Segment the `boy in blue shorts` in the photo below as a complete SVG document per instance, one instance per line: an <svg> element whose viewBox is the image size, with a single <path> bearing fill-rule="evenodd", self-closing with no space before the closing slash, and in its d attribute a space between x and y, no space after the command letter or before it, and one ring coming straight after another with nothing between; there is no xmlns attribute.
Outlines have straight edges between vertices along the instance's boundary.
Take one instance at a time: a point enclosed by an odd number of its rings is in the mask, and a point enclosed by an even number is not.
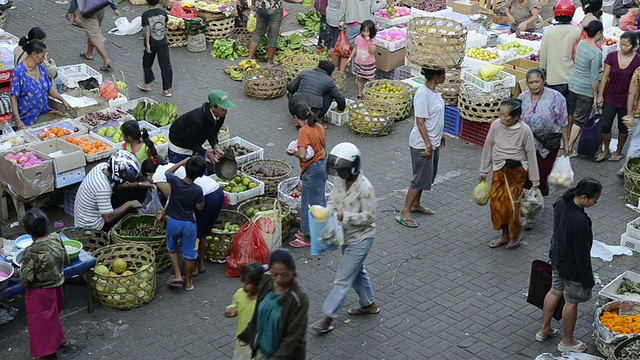
<svg viewBox="0 0 640 360"><path fill-rule="evenodd" d="M167 284L176 287L184 286L185 290L190 291L194 289L192 274L198 255L196 250L197 230L195 219L195 210L201 210L205 207L202 189L194 183L195 179L204 175L206 168L205 160L198 156L193 156L176 164L165 172L166 178L171 187L171 193L166 209L159 215L162 220L168 214L167 230L166 235L167 247L174 272L174 275L167 279ZM183 281L180 269L179 257L177 253L178 241L181 241L183 257L185 261L185 276ZM185 166L186 177L181 179L173 174L182 166Z"/></svg>

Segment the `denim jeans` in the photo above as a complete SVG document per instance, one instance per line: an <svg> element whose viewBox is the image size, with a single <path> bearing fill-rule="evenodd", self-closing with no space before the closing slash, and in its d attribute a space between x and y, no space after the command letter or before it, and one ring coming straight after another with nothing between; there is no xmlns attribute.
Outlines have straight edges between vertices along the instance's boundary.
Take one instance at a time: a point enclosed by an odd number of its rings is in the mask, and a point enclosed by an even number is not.
<svg viewBox="0 0 640 360"><path fill-rule="evenodd" d="M326 170L326 159L314 163L309 166L302 176L302 187L301 210L301 224L300 231L306 235L309 235L309 223L307 213L309 205L319 205L326 206L325 188L327 175Z"/></svg>
<svg viewBox="0 0 640 360"><path fill-rule="evenodd" d="M370 237L358 243L351 245L344 245L342 248L342 259L337 271L332 290L323 305L322 310L325 316L331 318L336 318L348 294L349 289L353 287L359 298L359 302L361 307L369 306L375 302L374 293L369 275L363 264L373 244L374 238Z"/></svg>
<svg viewBox="0 0 640 360"><path fill-rule="evenodd" d="M74 13L78 7L78 5L77 0L71 0L69 4L68 13Z"/></svg>
<svg viewBox="0 0 640 360"><path fill-rule="evenodd" d="M62 94L63 92L63 84L61 79L59 76L53 79L55 80L53 81L59 94Z"/></svg>
<svg viewBox="0 0 640 360"><path fill-rule="evenodd" d="M268 26L268 47L276 48L282 22L283 18L283 9L268 9L256 8L255 11L257 23L256 28L252 37L251 41L260 45L262 39L267 31Z"/></svg>

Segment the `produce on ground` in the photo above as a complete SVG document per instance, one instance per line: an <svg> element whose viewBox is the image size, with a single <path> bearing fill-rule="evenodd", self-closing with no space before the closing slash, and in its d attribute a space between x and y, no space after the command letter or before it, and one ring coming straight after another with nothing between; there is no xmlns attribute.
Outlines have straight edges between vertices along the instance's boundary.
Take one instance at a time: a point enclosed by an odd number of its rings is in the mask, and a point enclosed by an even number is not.
<svg viewBox="0 0 640 360"><path fill-rule="evenodd" d="M103 293L112 293L116 295L106 297L110 300L121 300L122 295L122 299L132 303L136 300L133 294L118 295L128 293L135 292L135 296L141 298L145 301L151 300L151 296L149 292L153 289L152 283L146 280L152 275L145 271L150 265L143 265L138 269L130 268L127 262L123 259L116 259L111 265L111 271L105 264L98 264L94 270L95 273L104 277L110 277L114 279L108 280L98 277L94 277L95 289ZM128 289L124 287L115 287L112 285L117 285L133 283L137 283L143 281L138 285L129 286ZM140 272L140 276L133 276Z"/></svg>
<svg viewBox="0 0 640 360"><path fill-rule="evenodd" d="M212 230L212 234L223 234L236 233L240 230L240 225L236 224L232 224L231 222L226 222L224 225L223 229L213 228ZM215 237L213 240L216 241ZM219 240L220 239L216 240L219 241Z"/></svg>
<svg viewBox="0 0 640 360"><path fill-rule="evenodd" d="M516 42L511 42L499 45L496 46L496 49L506 51L514 51L519 55L523 55L531 52L535 50L531 47L525 46L520 44L519 42L515 41Z"/></svg>
<svg viewBox="0 0 640 360"><path fill-rule="evenodd" d="M521 39L532 41L540 41L542 40L542 36L538 34L530 33L518 33L517 35L516 33L516 38Z"/></svg>
<svg viewBox="0 0 640 360"><path fill-rule="evenodd" d="M94 127L111 120L115 120L119 119L123 116L120 112L114 111L108 112L96 112L83 116L80 120L80 122L88 125Z"/></svg>
<svg viewBox="0 0 640 360"><path fill-rule="evenodd" d="M256 176L267 177L279 177L287 175L287 171L282 169L277 168L273 168L267 167L259 166L253 169L253 171Z"/></svg>
<svg viewBox="0 0 640 360"><path fill-rule="evenodd" d="M621 360L640 360L640 341L632 341L625 347L620 351L620 355L616 357L616 359Z"/></svg>
<svg viewBox="0 0 640 360"><path fill-rule="evenodd" d="M68 142L80 147L84 150L85 154L88 155L99 153L103 151L110 150L112 147L100 141L90 141L87 137L75 138L69 135L65 140Z"/></svg>
<svg viewBox="0 0 640 360"><path fill-rule="evenodd" d="M165 228L161 227L153 226L149 224L131 224L130 227L123 227L119 229L119 236L134 237L147 238L165 235L166 231Z"/></svg>
<svg viewBox="0 0 640 360"><path fill-rule="evenodd" d="M302 38L299 33L295 33L286 37L282 36L278 38L276 55L273 59L277 62L281 62L286 58L296 54L315 53L315 49L308 48L302 45ZM256 58L259 60L267 60L267 37L264 37L259 45L258 49L256 51Z"/></svg>
<svg viewBox="0 0 640 360"><path fill-rule="evenodd" d="M214 58L226 59L232 61L236 60L239 56L240 57L248 56L248 49L236 40L232 39L216 39L213 44L213 48L210 54Z"/></svg>
<svg viewBox="0 0 640 360"><path fill-rule="evenodd" d="M256 183L252 181L245 175L241 174L232 179L220 179L228 184L224 185L223 190L228 193L240 193L257 187Z"/></svg>
<svg viewBox="0 0 640 360"><path fill-rule="evenodd" d="M317 37L320 32L320 13L315 9L311 9L305 13L301 12L296 15L296 17L300 25L304 26L304 29L302 33L304 37Z"/></svg>
<svg viewBox="0 0 640 360"><path fill-rule="evenodd" d="M243 80L243 71L260 68L260 66L255 59L246 59L241 61L238 65L231 65L226 67L224 71L228 75L234 80L239 81Z"/></svg>
<svg viewBox="0 0 640 360"><path fill-rule="evenodd" d="M465 51L465 55L471 58L480 59L478 60L488 61L493 60L498 58L499 56L496 52L483 48L479 47L475 47Z"/></svg>
<svg viewBox="0 0 640 360"><path fill-rule="evenodd" d="M40 164L45 162L37 156L34 152L30 151L26 151L24 152L18 152L14 154L12 153L6 153L4 156L5 159L22 168L29 168Z"/></svg>
<svg viewBox="0 0 640 360"><path fill-rule="evenodd" d="M402 17L409 16L411 15L411 11L409 8L405 7L395 6L394 18L398 18ZM389 19L391 19L389 12L387 8L384 8L375 13L374 15L378 17Z"/></svg>
<svg viewBox="0 0 640 360"><path fill-rule="evenodd" d="M640 334L640 314L634 314L620 315L614 312L605 311L600 317L601 323L610 330L619 334Z"/></svg>
<svg viewBox="0 0 640 360"><path fill-rule="evenodd" d="M41 140L45 140L64 137L64 136L72 134L74 132L78 132L79 130L78 128L74 128L73 131L71 129L59 126L54 127L42 129L36 136Z"/></svg>
<svg viewBox="0 0 640 360"><path fill-rule="evenodd" d="M616 290L616 294L620 294L631 293L640 294L640 282L635 282L628 278L623 278L623 280L620 285L618 290ZM640 223L634 223L634 228L638 229L640 225Z"/></svg>
<svg viewBox="0 0 640 360"><path fill-rule="evenodd" d="M227 152L225 151L230 148L233 149L234 153L236 157L241 156L247 155L252 153L256 151L255 150L242 146L239 144L231 144L233 145L226 146L222 148L223 152Z"/></svg>
<svg viewBox="0 0 640 360"><path fill-rule="evenodd" d="M419 10L430 12L434 12L444 10L446 9L446 1L421 0L417 0L419 1L415 1L414 0L413 7L418 9Z"/></svg>

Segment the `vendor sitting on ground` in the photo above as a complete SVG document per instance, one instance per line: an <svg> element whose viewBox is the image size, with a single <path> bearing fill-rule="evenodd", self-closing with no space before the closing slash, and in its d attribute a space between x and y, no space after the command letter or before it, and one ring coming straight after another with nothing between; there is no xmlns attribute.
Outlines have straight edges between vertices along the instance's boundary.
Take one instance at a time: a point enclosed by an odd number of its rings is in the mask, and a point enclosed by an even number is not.
<svg viewBox="0 0 640 360"><path fill-rule="evenodd" d="M84 179L77 191L74 207L74 226L107 231L128 213L134 212L143 206L139 200L131 200L116 209L112 208L111 199L115 185L125 189L147 189L154 186L145 181L136 182L140 174L140 164L132 153L120 149L110 157L108 161L95 166Z"/></svg>
<svg viewBox="0 0 640 360"><path fill-rule="evenodd" d="M337 102L337 110L344 111L346 104L346 100L336 85L331 75L336 67L330 62L323 59L315 69L303 71L287 85L287 90L291 95L289 101L289 110L293 117L293 109L296 103L303 102L309 106L319 119L323 119L334 100Z"/></svg>
<svg viewBox="0 0 640 360"><path fill-rule="evenodd" d="M236 106L229 100L227 94L223 91L217 90L211 92L208 97L208 101L198 108L190 111L180 116L171 126L169 132L169 143L168 158L169 162L176 164L185 159L195 155L206 157L212 163L217 162L219 157L224 154L218 143L218 134L221 128L224 123L227 111L232 109ZM212 149L207 151L202 146L206 140L208 141Z"/></svg>
<svg viewBox="0 0 640 360"><path fill-rule="evenodd" d="M536 23L538 19L539 7L537 0L507 0L505 8L511 32L523 32L521 31L534 32L536 29Z"/></svg>

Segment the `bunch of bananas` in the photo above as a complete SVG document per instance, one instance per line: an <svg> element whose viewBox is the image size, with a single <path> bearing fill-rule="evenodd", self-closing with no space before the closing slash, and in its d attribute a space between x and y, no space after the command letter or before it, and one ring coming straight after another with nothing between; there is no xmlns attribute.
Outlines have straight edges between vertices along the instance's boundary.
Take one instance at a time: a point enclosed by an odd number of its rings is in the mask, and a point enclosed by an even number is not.
<svg viewBox="0 0 640 360"><path fill-rule="evenodd" d="M167 23L167 27L170 31L171 30L185 29L185 24L183 19L168 15L169 19Z"/></svg>
<svg viewBox="0 0 640 360"><path fill-rule="evenodd" d="M240 61L238 65L241 70L243 71L261 67L260 66L255 59L246 59L241 61Z"/></svg>
<svg viewBox="0 0 640 360"><path fill-rule="evenodd" d="M225 68L225 73L230 76L233 80L238 81L244 80L243 79L243 74L239 66L237 65L230 65Z"/></svg>

